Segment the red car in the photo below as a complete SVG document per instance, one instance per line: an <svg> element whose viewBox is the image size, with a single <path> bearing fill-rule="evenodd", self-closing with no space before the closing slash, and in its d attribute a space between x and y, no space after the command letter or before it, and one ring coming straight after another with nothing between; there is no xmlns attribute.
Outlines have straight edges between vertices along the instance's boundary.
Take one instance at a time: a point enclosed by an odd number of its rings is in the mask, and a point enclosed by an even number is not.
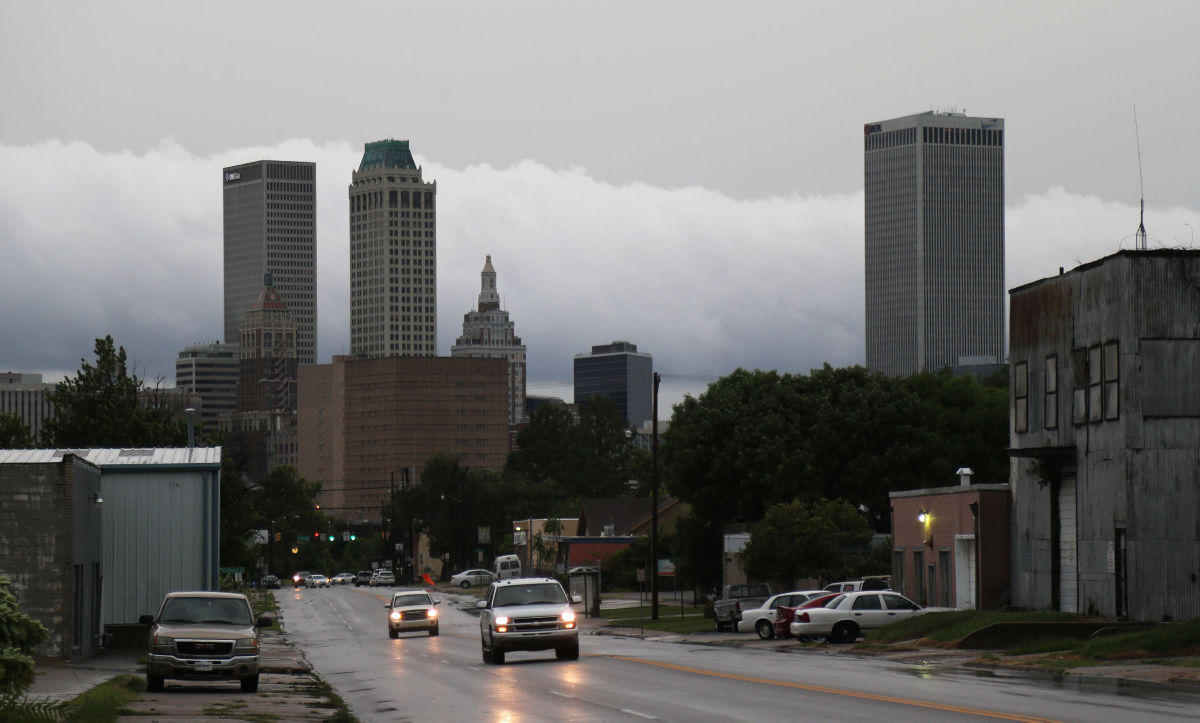
<svg viewBox="0 0 1200 723"><path fill-rule="evenodd" d="M791 637L789 626L792 621L797 610L816 607L823 607L828 602L839 595L841 593L832 593L811 600L798 607L782 607L778 608L774 624L774 629L776 637L783 638Z"/></svg>

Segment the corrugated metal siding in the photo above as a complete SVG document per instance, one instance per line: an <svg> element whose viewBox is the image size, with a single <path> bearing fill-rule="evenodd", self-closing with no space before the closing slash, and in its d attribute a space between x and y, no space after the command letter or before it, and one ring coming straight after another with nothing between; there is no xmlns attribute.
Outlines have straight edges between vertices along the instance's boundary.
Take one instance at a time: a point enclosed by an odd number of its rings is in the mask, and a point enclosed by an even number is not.
<svg viewBox="0 0 1200 723"><path fill-rule="evenodd" d="M139 615L156 612L164 594L171 591L212 589L217 545L213 534L218 514L214 492L215 475L196 471L137 471L105 472L102 479L105 538L103 555L104 583L103 618L105 624L136 624Z"/></svg>
<svg viewBox="0 0 1200 723"><path fill-rule="evenodd" d="M61 462L64 453L73 452L90 463L99 466L140 465L184 465L219 466L221 462L221 447L197 447L193 448L116 449L95 449L73 450L49 449L19 450L0 450L0 464L40 464Z"/></svg>

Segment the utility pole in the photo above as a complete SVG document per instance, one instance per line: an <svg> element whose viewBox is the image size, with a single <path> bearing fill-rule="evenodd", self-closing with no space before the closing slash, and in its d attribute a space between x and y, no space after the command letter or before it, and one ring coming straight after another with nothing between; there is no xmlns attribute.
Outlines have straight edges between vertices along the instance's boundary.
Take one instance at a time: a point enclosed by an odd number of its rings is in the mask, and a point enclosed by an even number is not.
<svg viewBox="0 0 1200 723"><path fill-rule="evenodd" d="M658 452L658 395L661 378L660 373L654 372L653 378L652 431L652 474L651 547L651 620L658 620L659 616L658 583L658 550L657 546L658 538L658 491L659 485Z"/></svg>
<svg viewBox="0 0 1200 723"><path fill-rule="evenodd" d="M389 472L390 484L390 492L388 508L387 538L390 549L389 560L391 560L391 568L394 576L396 570L394 529L395 509L395 478L394 471Z"/></svg>

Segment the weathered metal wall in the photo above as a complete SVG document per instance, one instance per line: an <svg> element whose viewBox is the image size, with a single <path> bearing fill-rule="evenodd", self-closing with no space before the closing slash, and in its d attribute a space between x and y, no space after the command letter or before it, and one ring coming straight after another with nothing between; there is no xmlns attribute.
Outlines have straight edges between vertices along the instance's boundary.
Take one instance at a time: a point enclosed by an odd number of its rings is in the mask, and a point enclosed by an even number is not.
<svg viewBox="0 0 1200 723"><path fill-rule="evenodd" d="M101 487L104 500L104 526L106 530L103 557L105 574L102 616L105 625L135 624L141 614L155 613L165 593L172 591L215 589L218 546L216 530L219 521L217 476L214 472L194 469L179 471L149 467L142 469L104 470Z"/></svg>
<svg viewBox="0 0 1200 723"><path fill-rule="evenodd" d="M1017 433L1015 410L1010 438L1017 455L1012 464L1015 533L1013 565L1014 604L1043 609L1051 604L1054 562L1056 555L1051 492L1032 457L1053 458L1076 469L1078 611L1115 616L1120 610L1116 541L1121 533L1127 537L1125 589L1129 616L1134 620L1188 619L1200 614L1200 373L1200 252L1165 251L1161 252L1124 252L1012 291L1011 374L1025 361L1029 368L1028 431ZM1118 342L1118 413L1076 423L1075 406L1088 399L1087 348ZM1058 430L1044 428L1045 358L1052 354L1058 358Z"/></svg>

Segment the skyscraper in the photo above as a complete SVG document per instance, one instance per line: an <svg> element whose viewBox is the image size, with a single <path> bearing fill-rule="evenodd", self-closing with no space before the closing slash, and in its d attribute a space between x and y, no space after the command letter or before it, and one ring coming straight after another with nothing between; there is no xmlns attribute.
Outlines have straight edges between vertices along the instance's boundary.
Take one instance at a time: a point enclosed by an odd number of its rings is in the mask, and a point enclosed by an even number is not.
<svg viewBox="0 0 1200 723"><path fill-rule="evenodd" d="M298 328L299 364L315 364L317 316L316 282L315 163L263 160L223 169L224 239L224 331L226 343L237 344L240 325L244 316L257 301L265 273L271 273L279 295L294 315Z"/></svg>
<svg viewBox="0 0 1200 723"><path fill-rule="evenodd" d="M501 309L496 280L496 273L488 254L481 275L481 292L478 299L478 309L464 314L463 333L451 348L451 357L503 358L508 360L509 402L509 424L519 424L524 416L526 385L526 348L515 334L514 322L510 321L508 312Z"/></svg>
<svg viewBox="0 0 1200 723"><path fill-rule="evenodd" d="M574 357L574 402L579 405L597 394L609 397L630 426L640 428L646 422L651 421L653 406L653 364L651 354L639 353L636 345L626 341L615 341L610 344L592 346L591 354L579 354Z"/></svg>
<svg viewBox="0 0 1200 723"><path fill-rule="evenodd" d="M186 347L178 353L175 365L175 383L177 390L187 398L186 404L197 408L199 419L210 432L218 429L220 417L235 411L238 379L238 366L236 336L233 341L226 343L215 342L197 344Z"/></svg>
<svg viewBox="0 0 1200 723"><path fill-rule="evenodd" d="M895 375L958 366L961 360L998 362L1004 359L1004 119L969 117L961 113L928 112L865 125L865 261L866 361L869 369Z"/></svg>
<svg viewBox="0 0 1200 723"><path fill-rule="evenodd" d="M358 171L353 171L349 193L350 215L350 258L351 356L362 358L397 356L435 356L437 347L436 286L436 182L423 182L421 170L415 163L406 140L387 140L366 143Z"/></svg>

